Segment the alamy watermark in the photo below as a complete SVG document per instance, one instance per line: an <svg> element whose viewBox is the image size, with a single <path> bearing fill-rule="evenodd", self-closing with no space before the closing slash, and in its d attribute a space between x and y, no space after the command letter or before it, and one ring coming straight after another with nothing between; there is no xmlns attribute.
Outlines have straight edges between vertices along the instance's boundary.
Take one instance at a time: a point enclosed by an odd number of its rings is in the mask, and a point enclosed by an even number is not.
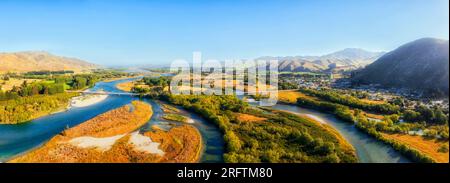
<svg viewBox="0 0 450 183"><path fill-rule="evenodd" d="M173 61L170 69L172 73L177 73L172 79L170 85L170 92L175 95L226 95L251 96L257 99L260 106L271 106L276 104L278 100L278 60L226 60L222 62L213 59L203 60L200 52L194 52L191 64L187 61L182 59Z"/></svg>

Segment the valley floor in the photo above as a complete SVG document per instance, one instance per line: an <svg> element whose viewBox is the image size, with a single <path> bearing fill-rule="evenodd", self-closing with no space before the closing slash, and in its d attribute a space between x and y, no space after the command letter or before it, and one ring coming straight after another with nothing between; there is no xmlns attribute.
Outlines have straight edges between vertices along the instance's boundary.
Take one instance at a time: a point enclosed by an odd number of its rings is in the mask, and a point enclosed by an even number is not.
<svg viewBox="0 0 450 183"><path fill-rule="evenodd" d="M389 132L378 129L377 124L385 122L390 115L372 113L367 111L349 107L349 113L355 121L348 121L356 124L360 123L359 119L363 118L373 124L371 135L375 134L379 134L383 138L393 142L407 147L399 151L405 154L415 154L411 152L417 152L418 156L428 157L439 163L449 163L449 156L448 147L449 143L448 139L438 139L434 137L430 138L417 135L411 135L407 133L395 132ZM297 99L307 100L316 102L317 104L324 103L334 103L318 97L309 95L300 91L279 91L279 100L284 103L293 105L297 105ZM379 101L375 101L364 99L359 100L370 105L381 105L386 103ZM396 126L401 127L409 125L412 126L415 124L397 123L399 124L391 124L390 127L394 127ZM317 106L304 106L307 107L319 107ZM362 131L369 133L366 129ZM359 111L359 116L355 113ZM427 129L432 127L423 127ZM373 135L378 138L380 138L376 135Z"/></svg>
<svg viewBox="0 0 450 183"><path fill-rule="evenodd" d="M152 115L152 110L150 105L144 102L137 101L133 101L132 104L123 106L100 115L79 125L64 131L60 134L54 137L43 146L21 156L14 158L9 162L29 162L46 163L50 162L59 163L98 163L157 162L197 162L199 158L202 147L201 136L197 129L191 126L180 126L174 127L167 132L158 130L141 134L135 131L143 125L147 123Z"/></svg>
<svg viewBox="0 0 450 183"><path fill-rule="evenodd" d="M448 141L445 141L433 139L428 139L424 137L401 134L392 134L382 133L383 137L394 140L406 144L411 147L416 149L419 151L428 155L436 161L436 162L441 163L448 163L449 161L449 152L439 152L439 150L443 145L447 144L447 148L448 146Z"/></svg>

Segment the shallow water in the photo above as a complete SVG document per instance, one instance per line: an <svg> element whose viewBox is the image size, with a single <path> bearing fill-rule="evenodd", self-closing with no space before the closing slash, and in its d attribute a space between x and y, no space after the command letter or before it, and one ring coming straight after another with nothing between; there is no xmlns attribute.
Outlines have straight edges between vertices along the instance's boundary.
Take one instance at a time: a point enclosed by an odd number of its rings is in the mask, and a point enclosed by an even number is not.
<svg viewBox="0 0 450 183"><path fill-rule="evenodd" d="M128 96L118 96L114 95L109 97L103 101L90 106L78 108L72 108L67 111L54 114L33 120L31 122L17 125L0 125L0 162L3 162L19 154L40 146L51 138L65 129L75 126L98 115L108 111L122 106L128 104L133 100L137 100L140 98ZM369 163L379 163L410 162L409 160L389 146L382 143L362 132L358 130L355 126L340 120L330 114L291 105L278 104L272 108L303 114L311 115L332 126L340 132L355 148L360 162ZM184 110L180 109L183 115L187 116L194 120L193 126L197 127L202 135L204 146L200 162L223 162L222 154L224 153L224 143L222 135L219 128L197 115ZM171 122L161 119L164 114L161 108L160 103L149 99L142 100L151 104L154 113L149 122L140 128L141 132L150 131L152 125L157 125L170 130L172 124L178 125L183 123L177 123ZM123 92L115 87L117 83L129 81L134 79L126 79L112 82L99 82L91 89L92 91L101 90L109 92Z"/></svg>
<svg viewBox="0 0 450 183"><path fill-rule="evenodd" d="M90 106L77 108L75 107L63 112L58 113L39 118L27 123L15 125L0 125L0 162L4 162L13 157L26 152L41 145L65 129L75 126L96 116L103 113L130 103L133 100L137 100L140 98L129 96L122 96L112 95L100 102ZM194 126L198 128L202 135L204 146L204 152L201 159L202 162L222 162L223 146L224 142L220 130L213 124L206 121L197 115L184 112L195 121ZM154 114L147 124L139 130L144 131L150 130L151 125L161 122L160 118L163 114L159 103L149 99L142 100L151 104ZM110 82L98 82L90 91L103 90L107 92L123 92L115 87L117 83L130 81L134 79L126 79Z"/></svg>
<svg viewBox="0 0 450 183"><path fill-rule="evenodd" d="M331 114L325 113L292 105L277 104L271 108L292 112L300 114L311 115L323 122L330 125L340 132L341 135L355 148L359 161L363 163L406 163L410 162L409 160L391 147L360 131L355 126L344 121L338 119Z"/></svg>

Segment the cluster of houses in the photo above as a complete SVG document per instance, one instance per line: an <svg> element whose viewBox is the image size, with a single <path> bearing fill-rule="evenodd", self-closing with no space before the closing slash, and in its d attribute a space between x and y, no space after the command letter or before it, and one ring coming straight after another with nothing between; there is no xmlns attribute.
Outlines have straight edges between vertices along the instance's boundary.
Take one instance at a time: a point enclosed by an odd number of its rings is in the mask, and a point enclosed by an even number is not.
<svg viewBox="0 0 450 183"><path fill-rule="evenodd" d="M325 88L329 88L333 80L331 76L329 75L318 74L316 75L307 75L309 76L301 75L294 75L283 77L282 78L283 81L296 84L300 87L303 87L316 89Z"/></svg>
<svg viewBox="0 0 450 183"><path fill-rule="evenodd" d="M435 107L439 107L444 110L448 111L449 107L449 103L448 99L440 100L423 100L423 92L404 88L386 88L378 84L358 85L353 85L350 79L335 79L332 74L324 74L320 75L308 76L299 75L295 75L287 77L283 77L284 81L298 84L299 87L303 87L315 89L326 88L332 88L355 91L359 91L367 93L367 99L377 101L391 101L400 96L406 100L408 100L410 105L412 105L407 107L413 107L416 105L424 105L431 108Z"/></svg>

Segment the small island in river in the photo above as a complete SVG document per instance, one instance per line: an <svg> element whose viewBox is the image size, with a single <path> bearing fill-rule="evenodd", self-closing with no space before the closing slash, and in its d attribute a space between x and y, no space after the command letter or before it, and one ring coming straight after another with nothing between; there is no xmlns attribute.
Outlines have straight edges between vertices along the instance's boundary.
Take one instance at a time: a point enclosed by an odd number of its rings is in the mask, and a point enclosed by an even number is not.
<svg viewBox="0 0 450 183"><path fill-rule="evenodd" d="M43 163L41 162L68 163L72 162L79 163L116 163L139 162L197 162L199 158L202 147L201 136L197 129L191 126L178 126L173 128L167 132L159 131L140 133L136 130L149 121L152 114L152 110L150 105L144 102L138 101L133 101L131 105L126 105L102 114L79 125L68 129L55 136L51 140L41 147L11 160L10 162L32 162Z"/></svg>

